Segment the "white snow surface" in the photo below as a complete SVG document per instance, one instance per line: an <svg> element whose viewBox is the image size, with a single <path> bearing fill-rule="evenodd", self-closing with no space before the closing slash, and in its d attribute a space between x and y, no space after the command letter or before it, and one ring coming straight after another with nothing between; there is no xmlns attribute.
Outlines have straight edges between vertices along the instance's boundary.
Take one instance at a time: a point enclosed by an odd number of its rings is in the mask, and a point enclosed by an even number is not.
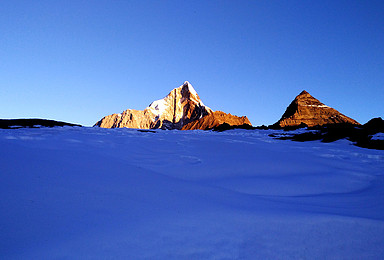
<svg viewBox="0 0 384 260"><path fill-rule="evenodd" d="M132 129L115 129L66 127L56 128L0 130L0 259L384 259L384 152L354 147L346 139L332 143L283 141L269 138L270 130L236 130L219 133L203 131L168 131L142 132Z"/></svg>

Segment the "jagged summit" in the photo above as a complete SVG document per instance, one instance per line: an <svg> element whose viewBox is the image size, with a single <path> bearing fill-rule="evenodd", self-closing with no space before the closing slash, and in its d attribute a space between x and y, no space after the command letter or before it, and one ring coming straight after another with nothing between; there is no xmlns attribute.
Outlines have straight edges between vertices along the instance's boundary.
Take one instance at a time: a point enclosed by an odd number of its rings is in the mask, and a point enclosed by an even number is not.
<svg viewBox="0 0 384 260"><path fill-rule="evenodd" d="M307 91L303 90L291 103L287 108L285 112L279 121L274 124L282 127L293 126L297 126L303 123L309 126L314 126L319 125L330 124L347 123L359 125L358 122L342 114L336 110L324 104L317 99L310 95Z"/></svg>
<svg viewBox="0 0 384 260"><path fill-rule="evenodd" d="M119 128L123 127L130 128L151 129L155 129L159 128L164 129L182 129L184 125L191 123L213 113L212 109L204 105L199 96L191 84L187 80L180 86L172 90L167 96L162 99L157 100L153 102L144 110L138 110L128 109L120 114L113 114L105 117L96 123L95 126L106 128ZM235 116L231 115L232 121Z"/></svg>
<svg viewBox="0 0 384 260"><path fill-rule="evenodd" d="M187 81L185 81L183 85L179 87L181 92L182 98L186 99L190 99L195 101L196 102L200 103L204 105L197 93L191 84Z"/></svg>
<svg viewBox="0 0 384 260"><path fill-rule="evenodd" d="M197 94L197 93L191 84L187 81L185 81L182 86L179 87L186 87L187 88L192 92L196 94Z"/></svg>
<svg viewBox="0 0 384 260"><path fill-rule="evenodd" d="M185 93L185 95L188 93L194 97L201 102L202 102L199 97L196 91L192 85L187 81L185 81L183 85L179 87L182 88L183 93Z"/></svg>
<svg viewBox="0 0 384 260"><path fill-rule="evenodd" d="M191 84L187 81L185 81L184 84L172 90L167 96L162 99L153 102L143 111L148 110L153 113L156 117L160 118L164 113L168 113L168 118L172 114L171 116L173 120L171 121L179 120L183 118L183 113L188 111L184 111L184 106L188 104L188 108L192 106L201 108L203 110L208 114L212 110L210 108L205 106L201 100L197 93ZM202 112L201 116L205 115L204 111L200 111Z"/></svg>
<svg viewBox="0 0 384 260"><path fill-rule="evenodd" d="M172 90L167 96L162 99L157 100L151 103L144 111L129 109L120 114L115 114L105 117L94 125L106 128L116 128L123 127L132 128L153 129L157 128L168 129L181 129L183 125L187 124L192 121L198 119L213 112L209 107L204 105L197 93L189 82L185 80L184 84Z"/></svg>

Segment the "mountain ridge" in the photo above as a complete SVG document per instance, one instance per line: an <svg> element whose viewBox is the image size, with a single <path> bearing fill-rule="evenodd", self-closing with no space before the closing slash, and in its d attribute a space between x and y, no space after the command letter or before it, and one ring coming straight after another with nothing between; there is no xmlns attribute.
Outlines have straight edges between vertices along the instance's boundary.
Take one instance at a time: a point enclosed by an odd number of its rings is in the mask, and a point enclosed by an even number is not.
<svg viewBox="0 0 384 260"><path fill-rule="evenodd" d="M216 121L215 125L210 124L210 127L216 126L220 123L227 123L231 125L238 122L241 124L251 124L247 118L239 117L229 114L223 112L214 114L214 111L203 103L193 86L186 80L182 85L174 89L165 97L161 99L153 101L148 107L143 110L128 109L119 114L114 114L104 117L94 125L105 128L119 128L124 127L128 128L149 129L169 129L188 130L184 126L199 120L205 121L204 117L209 116L210 120ZM202 123L194 125L193 129L208 129L207 123Z"/></svg>

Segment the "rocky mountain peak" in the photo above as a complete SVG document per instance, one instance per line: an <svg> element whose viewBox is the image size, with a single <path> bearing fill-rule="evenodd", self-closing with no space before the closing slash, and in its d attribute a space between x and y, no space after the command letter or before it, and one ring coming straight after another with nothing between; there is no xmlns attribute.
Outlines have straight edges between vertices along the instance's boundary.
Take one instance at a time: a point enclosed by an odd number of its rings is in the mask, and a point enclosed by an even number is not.
<svg viewBox="0 0 384 260"><path fill-rule="evenodd" d="M330 124L347 123L359 125L358 122L342 114L336 110L324 104L317 99L310 95L307 91L303 90L291 103L287 108L285 112L281 118L276 124L281 127L292 126L297 126L303 123L309 126L314 126L319 125Z"/></svg>
<svg viewBox="0 0 384 260"><path fill-rule="evenodd" d="M172 90L167 96L162 99L157 100L153 102L146 108L142 111L129 109L120 114L115 114L105 117L94 125L107 128L122 127L152 129L156 128L169 129L181 129L183 125L200 118L213 112L209 107L205 106L195 90L189 82L185 80L184 84Z"/></svg>
<svg viewBox="0 0 384 260"><path fill-rule="evenodd" d="M172 90L167 96L162 99L157 100L151 103L148 107L143 110L138 110L128 109L120 114L114 114L104 117L94 125L105 128L119 128L124 127L128 128L151 129L182 129L185 125L204 119L198 124L186 129L206 129L210 126L219 123L227 123L230 125L247 123L250 124L249 120L245 117L239 117L221 112L214 115L205 120L205 117L213 114L213 111L202 102L199 96L191 84L186 80L182 85ZM209 125L206 121L210 121Z"/></svg>

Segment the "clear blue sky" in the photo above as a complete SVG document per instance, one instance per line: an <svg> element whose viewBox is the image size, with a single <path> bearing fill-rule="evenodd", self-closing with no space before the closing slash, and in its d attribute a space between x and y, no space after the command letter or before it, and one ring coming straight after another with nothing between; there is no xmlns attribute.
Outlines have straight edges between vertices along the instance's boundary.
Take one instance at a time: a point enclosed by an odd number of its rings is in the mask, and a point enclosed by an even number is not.
<svg viewBox="0 0 384 260"><path fill-rule="evenodd" d="M106 115L120 112L128 108L143 109L152 101L163 97L187 80L194 86L204 103L213 109L240 115L247 115L254 125L271 124L278 120L292 99L304 89L324 103L363 123L373 117L384 116L384 1L165 1L9 1L0 1L0 118L19 118L38 117L92 125Z"/></svg>

